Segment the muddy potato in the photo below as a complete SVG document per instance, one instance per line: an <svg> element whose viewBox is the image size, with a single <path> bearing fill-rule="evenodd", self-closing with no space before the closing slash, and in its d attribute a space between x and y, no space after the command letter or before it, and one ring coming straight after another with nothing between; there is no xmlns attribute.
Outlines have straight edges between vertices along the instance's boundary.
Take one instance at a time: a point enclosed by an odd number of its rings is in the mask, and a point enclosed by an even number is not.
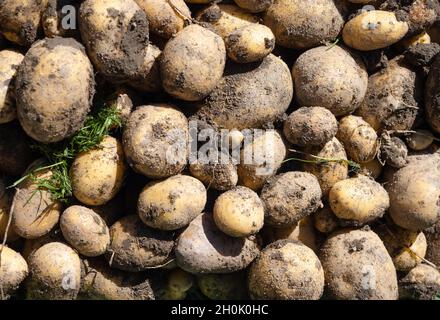
<svg viewBox="0 0 440 320"><path fill-rule="evenodd" d="M184 114L177 109L170 105L164 104L160 104L155 106L150 105L138 107L131 115L125 128L123 134L123 145L126 158L133 170L146 176L155 179L165 178L180 173L184 168L186 164L188 155L188 142L189 136L188 125L188 121Z"/></svg>
<svg viewBox="0 0 440 320"><path fill-rule="evenodd" d="M174 97L188 101L199 101L206 97L215 87L222 77L225 66L226 58L226 49L222 38L210 30L195 24L187 27L181 31L167 43L160 59L160 70L162 82L165 91Z"/></svg>
<svg viewBox="0 0 440 320"><path fill-rule="evenodd" d="M250 12L255 13L266 11L269 7L273 4L274 0L234 0L235 3L240 7Z"/></svg>
<svg viewBox="0 0 440 320"><path fill-rule="evenodd" d="M324 271L318 258L312 250L299 242L292 240L281 240L267 246L251 266L248 280L249 292L252 299L263 300L318 300L322 296L324 289Z"/></svg>
<svg viewBox="0 0 440 320"><path fill-rule="evenodd" d="M276 38L277 44L290 48L297 49L305 49L314 47L324 43L334 41L342 29L344 24L344 18L341 12L341 6L339 1L329 0L313 0L305 1L275 0L265 13L263 18L264 24L271 28Z"/></svg>
<svg viewBox="0 0 440 320"><path fill-rule="evenodd" d="M384 166L381 164L377 158L374 158L374 159L368 162L360 164L360 168L359 173L363 175L371 177L375 179L379 178L382 173Z"/></svg>
<svg viewBox="0 0 440 320"><path fill-rule="evenodd" d="M70 170L70 177L72 184L73 194L78 200L87 205L102 205L114 198L121 188L126 172L126 165L124 161L124 155L121 143L116 139L107 135L97 147L89 151L79 154L75 159Z"/></svg>
<svg viewBox="0 0 440 320"><path fill-rule="evenodd" d="M15 83L16 91L17 112L18 118L23 128L29 136L42 143L49 143L58 142L76 133L82 126L90 109L91 103L94 93L94 77L93 68L81 44L70 38L47 38L35 43L27 53L18 70Z"/></svg>
<svg viewBox="0 0 440 320"><path fill-rule="evenodd" d="M402 299L431 300L435 300L440 290L440 272L435 268L431 266L425 264L421 264L411 270L408 274L399 281L399 297Z"/></svg>
<svg viewBox="0 0 440 320"><path fill-rule="evenodd" d="M213 213L214 220L218 228L229 236L236 237L246 237L257 233L263 227L264 221L264 208L263 203L255 192L248 188L244 187L237 187L220 195L215 202Z"/></svg>
<svg viewBox="0 0 440 320"><path fill-rule="evenodd" d="M417 130L406 137L406 142L409 148L410 148L415 151L419 151L423 150L427 148L433 143L434 139L434 137L430 131L421 129Z"/></svg>
<svg viewBox="0 0 440 320"><path fill-rule="evenodd" d="M409 29L408 23L398 20L393 12L377 10L373 10L371 11L363 12L346 23L343 30L342 35L344 42L349 46L357 50L366 51L374 50L384 48L396 43L406 35Z"/></svg>
<svg viewBox="0 0 440 320"><path fill-rule="evenodd" d="M334 232L339 226L339 221L329 206L326 205L321 209L316 212L313 216L314 222L314 226L319 232L327 234Z"/></svg>
<svg viewBox="0 0 440 320"><path fill-rule="evenodd" d="M15 95L15 91L14 87L15 79L16 72L24 57L22 54L16 51L6 49L0 51L0 124L10 122L16 118Z"/></svg>
<svg viewBox="0 0 440 320"><path fill-rule="evenodd" d="M153 229L144 225L137 215L130 215L121 219L113 225L110 229L111 244L107 255L110 261L110 266L124 271L135 272L144 271L148 269L158 267L168 262L174 247L173 233L169 233Z"/></svg>
<svg viewBox="0 0 440 320"><path fill-rule="evenodd" d="M164 180L150 183L144 188L139 197L138 204L138 213L140 218L146 225L156 229L165 230L176 230L185 227L202 212L206 204L207 200L206 188L200 181L192 177L184 175L177 175Z"/></svg>
<svg viewBox="0 0 440 320"><path fill-rule="evenodd" d="M325 273L326 291L330 299L347 300L396 300L398 297L398 292L396 271L391 258L379 237L372 231L364 229L357 230L343 229L332 234L324 243L320 250L319 258L322 264Z"/></svg>
<svg viewBox="0 0 440 320"><path fill-rule="evenodd" d="M154 93L162 91L162 85L160 75L160 58L162 51L157 47L151 44L147 48L145 57L138 77L134 79L129 81L128 84L134 88L140 91Z"/></svg>
<svg viewBox="0 0 440 320"><path fill-rule="evenodd" d="M327 108L336 116L341 116L346 115L356 110L363 100L367 90L368 76L364 65L359 59L355 59L349 52L338 46L330 48L326 45L309 50L302 54L295 63L292 72L297 100L301 106L321 106Z"/></svg>
<svg viewBox="0 0 440 320"><path fill-rule="evenodd" d="M110 80L116 82L123 82L138 77L143 65L146 52L149 42L149 33L148 20L144 11L138 6L134 0L86 0L81 5L79 16L79 25L82 39L91 60L98 71Z"/></svg>
<svg viewBox="0 0 440 320"><path fill-rule="evenodd" d="M281 166L287 154L287 148L280 134L274 130L268 130L260 135L252 135L245 137L245 144L241 151L241 160L238 166L238 170L239 184L249 188L255 191L259 191L270 177L274 177Z"/></svg>
<svg viewBox="0 0 440 320"><path fill-rule="evenodd" d="M248 298L246 278L245 274L241 272L237 272L229 274L203 274L197 276L197 283L202 293L207 297L212 300L242 300Z"/></svg>
<svg viewBox="0 0 440 320"><path fill-rule="evenodd" d="M380 137L380 148L378 154L378 158L381 162L393 167L400 168L406 165L407 163L408 150L406 145L400 138L395 136L390 136L389 132L384 132Z"/></svg>
<svg viewBox="0 0 440 320"><path fill-rule="evenodd" d="M232 161L227 161L229 162L223 163L205 164L200 162L196 162L189 165L189 169L192 176L203 182L205 185L210 187L210 188L222 191L230 190L236 186L238 182L238 175L236 167Z"/></svg>
<svg viewBox="0 0 440 320"><path fill-rule="evenodd" d="M7 192L5 183L0 177L0 239L3 240L5 235L9 220L10 216L9 216L11 205L11 200L9 195ZM19 237L10 225L8 232L7 241L9 242L17 240Z"/></svg>
<svg viewBox="0 0 440 320"><path fill-rule="evenodd" d="M0 245L1 255L0 278L0 282L2 286L2 295L7 299L9 299L19 287L22 282L24 281L27 276L29 271L28 266L24 258L20 254L9 248L5 246Z"/></svg>
<svg viewBox="0 0 440 320"><path fill-rule="evenodd" d="M351 225L358 226L369 223L383 216L390 205L390 200L386 191L379 183L365 176L359 175L356 177L340 181L335 184L330 191L329 196L329 203L332 210L344 225Z"/></svg>
<svg viewBox="0 0 440 320"><path fill-rule="evenodd" d="M192 221L186 230L179 237L175 250L176 260L179 267L188 272L200 274L213 273L232 273L246 268L259 254L259 246L255 237L241 238L230 237L219 230L215 224L214 220L210 214L202 214Z"/></svg>
<svg viewBox="0 0 440 320"><path fill-rule="evenodd" d="M71 206L62 213L60 220L60 227L63 235L67 242L81 254L88 257L94 257L104 254L108 249L110 242L110 236L108 227L102 218L93 211L85 207L79 206Z"/></svg>
<svg viewBox="0 0 440 320"><path fill-rule="evenodd" d="M440 133L440 104L438 100L439 96L437 89L440 83L440 56L435 58L434 62L431 67L425 86L425 102L426 118L431 127L436 133Z"/></svg>
<svg viewBox="0 0 440 320"><path fill-rule="evenodd" d="M41 14L47 4L47 0L5 0L0 3L0 31L7 40L22 46L30 46L37 38L41 30L40 20L41 22Z"/></svg>
<svg viewBox="0 0 440 320"><path fill-rule="evenodd" d="M295 224L305 217L313 213L322 206L321 198L322 194L318 181L315 176L309 173L296 171L298 172L289 172L281 174L270 179L265 185L260 196L265 206L265 223L270 226L279 227L287 227Z"/></svg>
<svg viewBox="0 0 440 320"><path fill-rule="evenodd" d="M77 29L77 12L79 8L79 1L75 0L47 0L47 5L42 13L42 26L46 37L53 37L57 36L68 37L76 37L79 35Z"/></svg>

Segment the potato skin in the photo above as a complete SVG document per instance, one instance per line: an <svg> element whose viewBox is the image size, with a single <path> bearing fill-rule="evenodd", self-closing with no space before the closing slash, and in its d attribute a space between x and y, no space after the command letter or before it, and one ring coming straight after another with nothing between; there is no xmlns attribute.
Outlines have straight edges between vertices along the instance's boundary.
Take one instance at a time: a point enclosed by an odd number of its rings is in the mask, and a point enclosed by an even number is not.
<svg viewBox="0 0 440 320"><path fill-rule="evenodd" d="M17 72L16 83L16 94L18 118L23 128L29 136L43 143L51 143L60 141L71 136L81 128L89 111L94 93L94 77L93 68L81 44L72 39L64 38L47 39L36 42L27 53ZM38 96L35 92L39 92Z"/></svg>
<svg viewBox="0 0 440 320"><path fill-rule="evenodd" d="M162 84L166 92L177 98L188 101L199 101L206 97L214 88L222 77L225 66L226 58L226 50L225 45L221 37L209 30L198 25L190 25L181 31L167 43L161 57L160 66Z"/></svg>
<svg viewBox="0 0 440 320"><path fill-rule="evenodd" d="M1 255L1 260L2 264L0 268L0 281L2 285L2 293L6 299L9 299L12 294L19 288L20 284L24 281L27 276L29 271L28 266L24 258L20 254L9 248L5 246L0 245Z"/></svg>
<svg viewBox="0 0 440 320"><path fill-rule="evenodd" d="M56 242L52 242L42 246L29 257L29 278L26 284L26 291L27 299L38 300L75 300L80 289L81 275L81 262L79 256L68 246L62 243Z"/></svg>
<svg viewBox="0 0 440 320"><path fill-rule="evenodd" d="M304 52L295 63L292 71L297 99L301 106L321 106L327 108L336 116L344 116L356 110L363 100L367 89L368 77L364 64L358 59L353 57L349 52L338 46L330 48L326 46L321 46Z"/></svg>
<svg viewBox="0 0 440 320"><path fill-rule="evenodd" d="M321 198L322 194L318 181L314 175L306 172L293 171L278 175L272 178L267 182L262 191L260 196L265 205L265 224L276 227L287 227L295 224L305 217L311 214L322 206Z"/></svg>
<svg viewBox="0 0 440 320"><path fill-rule="evenodd" d="M160 75L160 59L162 52L159 48L151 44L147 47L143 65L142 64L140 75L136 78L127 82L130 86L140 91L154 93L163 91Z"/></svg>
<svg viewBox="0 0 440 320"><path fill-rule="evenodd" d="M123 144L125 155L130 166L137 172L154 179L164 178L178 174L184 169L188 155L188 151L187 147L189 138L188 121L184 114L172 106L164 104L160 104L155 106L143 106L139 107L132 113L124 130L123 135ZM171 155L175 163L170 163L167 152L177 144L179 145L179 149L183 154Z"/></svg>
<svg viewBox="0 0 440 320"><path fill-rule="evenodd" d="M236 166L230 161L226 163L205 164L198 162L192 163L189 165L189 169L192 176L203 182L207 186L213 189L223 191L229 190L233 188L237 185L238 181L238 175Z"/></svg>
<svg viewBox="0 0 440 320"><path fill-rule="evenodd" d="M93 257L101 255L105 253L110 244L110 236L108 227L102 218L92 210L81 206L72 206L65 210L60 219L60 227L64 237L68 243L78 250L80 254L89 257Z"/></svg>
<svg viewBox="0 0 440 320"><path fill-rule="evenodd" d="M325 42L331 42L336 38L342 29L344 24L344 19L340 11L340 6L337 1L329 0L310 0L306 2L297 2L289 0L275 0L265 13L263 18L264 24L271 28L276 38L277 44L294 49L303 49L315 47Z"/></svg>
<svg viewBox="0 0 440 320"><path fill-rule="evenodd" d="M398 292L396 271L391 258L379 237L372 231L365 229L354 230L348 229L343 229L332 234L324 243L320 250L319 258L324 269L326 284L326 291L330 299L346 300L396 300L398 297ZM350 279L349 283L346 279Z"/></svg>
<svg viewBox="0 0 440 320"><path fill-rule="evenodd" d="M234 272L236 273L224 274L202 274L197 276L197 283L202 293L207 297L212 300L242 300L248 298L246 278L242 272Z"/></svg>
<svg viewBox="0 0 440 320"><path fill-rule="evenodd" d="M250 12L255 13L266 11L269 7L273 4L274 0L234 0L235 3L240 7Z"/></svg>
<svg viewBox="0 0 440 320"><path fill-rule="evenodd" d="M7 49L0 51L0 124L8 123L12 121L16 118L15 95L14 83L16 72L18 67L21 63L24 58L22 54L16 51Z"/></svg>
<svg viewBox="0 0 440 320"><path fill-rule="evenodd" d="M252 299L263 300L318 300L322 296L324 289L324 272L321 264L318 258L312 250L299 242L291 240L280 240L266 247L251 266L248 279L249 291ZM304 287L304 282L308 283Z"/></svg>
<svg viewBox="0 0 440 320"><path fill-rule="evenodd" d="M259 255L259 248L255 237L241 238L230 237L219 230L216 225L212 216L206 213L199 216L191 222L187 229L179 236L175 250L176 260L179 267L188 272L197 274L224 273L230 273L244 269Z"/></svg>
<svg viewBox="0 0 440 320"><path fill-rule="evenodd" d="M316 212L313 216L314 224L314 226L319 232L327 234L334 232L339 226L339 221L337 217L335 216L330 207L326 205L321 209Z"/></svg>
<svg viewBox="0 0 440 320"><path fill-rule="evenodd" d="M144 188L139 197L138 204L138 213L141 219L146 225L156 229L165 230L176 230L185 227L203 211L207 200L207 196L205 186L198 180L192 177L183 175L177 175L164 180L150 183Z"/></svg>
<svg viewBox="0 0 440 320"><path fill-rule="evenodd" d="M73 193L76 198L86 205L102 205L114 198L121 188L126 174L126 165L124 159L123 147L118 140L107 135L96 148L78 155L75 159L70 170L70 176L72 183Z"/></svg>

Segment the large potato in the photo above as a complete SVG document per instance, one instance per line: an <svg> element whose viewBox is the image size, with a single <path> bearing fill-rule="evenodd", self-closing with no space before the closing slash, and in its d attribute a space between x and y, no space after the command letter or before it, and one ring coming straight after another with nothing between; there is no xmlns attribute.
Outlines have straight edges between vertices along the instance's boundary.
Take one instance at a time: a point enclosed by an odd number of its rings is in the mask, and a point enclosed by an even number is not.
<svg viewBox="0 0 440 320"><path fill-rule="evenodd" d="M44 143L57 142L71 136L79 130L83 124L89 111L94 93L94 77L93 68L81 44L72 39L62 38L48 38L34 44L28 52L18 70L15 84L16 88L17 112L21 125L28 135L37 140Z"/></svg>
<svg viewBox="0 0 440 320"><path fill-rule="evenodd" d="M20 284L24 281L28 274L28 266L24 258L20 254L9 248L5 246L0 245L1 255L0 277L0 281L2 288L2 293L5 298L9 298L19 287Z"/></svg>
<svg viewBox="0 0 440 320"><path fill-rule="evenodd" d="M320 250L319 258L325 271L326 291L330 298L344 300L396 300L398 297L398 292L396 271L391 258L379 237L372 231L362 229L358 230L343 229L332 234L324 243Z"/></svg>
<svg viewBox="0 0 440 320"><path fill-rule="evenodd" d="M322 296L324 289L324 271L318 258L312 250L299 242L292 240L280 240L266 247L252 265L250 269L248 282L250 295L254 299L263 300L318 300Z"/></svg>
<svg viewBox="0 0 440 320"><path fill-rule="evenodd" d="M330 110L334 115L339 116L346 115L352 112L360 105L364 98L367 89L368 75L363 64L360 60L354 58L349 52L338 46L331 47L323 46L308 50L297 59L292 71L297 99L301 106L321 106Z"/></svg>
<svg viewBox="0 0 440 320"><path fill-rule="evenodd" d="M22 54L16 51L11 50L7 50L9 49L0 51L0 124L6 123L11 121L16 118L15 98L15 89L14 85L16 72L24 57Z"/></svg>
<svg viewBox="0 0 440 320"><path fill-rule="evenodd" d="M102 205L114 198L121 188L126 172L126 167L122 145L118 140L107 135L96 148L77 155L70 169L70 178L72 183L73 193L78 200L87 205Z"/></svg>
<svg viewBox="0 0 440 320"><path fill-rule="evenodd" d="M202 214L192 221L186 230L179 237L175 251L177 264L183 269L191 273L198 273L202 274L211 273L232 273L239 270L245 269L259 254L259 247L255 237L241 238L230 237L219 230L215 224L214 220L210 214Z"/></svg>

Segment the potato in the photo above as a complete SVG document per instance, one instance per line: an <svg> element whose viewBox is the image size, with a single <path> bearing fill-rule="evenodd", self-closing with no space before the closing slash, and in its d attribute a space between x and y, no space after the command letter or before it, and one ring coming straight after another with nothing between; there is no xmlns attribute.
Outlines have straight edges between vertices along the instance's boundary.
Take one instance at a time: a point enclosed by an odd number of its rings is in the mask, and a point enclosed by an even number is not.
<svg viewBox="0 0 440 320"><path fill-rule="evenodd" d="M146 48L146 53L139 77L132 80L128 82L129 85L138 90L146 92L154 93L162 91L162 85L160 77L160 66L159 62L162 51L157 47L151 44Z"/></svg>
<svg viewBox="0 0 440 320"><path fill-rule="evenodd" d="M193 24L180 31L176 36L167 43L160 59L160 70L162 82L165 91L174 97L188 101L199 101L206 97L215 87L222 77L225 66L226 58L226 50L225 45L220 36L209 30L198 25Z"/></svg>
<svg viewBox="0 0 440 320"><path fill-rule="evenodd" d="M257 65L252 64L229 64L225 71L225 75L206 99L199 104L199 109L196 114L196 118L219 127L231 130L236 129L240 130L248 128L260 128L268 124L280 119L289 106L293 95L293 90L292 79L287 66L282 60L270 54L262 62Z"/></svg>
<svg viewBox="0 0 440 320"><path fill-rule="evenodd" d="M359 175L357 177L343 180L334 184L329 194L329 203L332 210L343 224L348 225L360 226L371 222L383 216L390 206L390 199L385 189L377 182L365 176Z"/></svg>
<svg viewBox="0 0 440 320"><path fill-rule="evenodd" d="M144 10L147 16L150 27L150 31L155 34L166 39L170 39L185 27L187 22L191 19L191 12L183 0L174 0L170 1L166 0L135 0L140 7Z"/></svg>
<svg viewBox="0 0 440 320"><path fill-rule="evenodd" d="M302 107L291 113L284 123L284 134L289 142L300 147L312 147L314 146L321 147L334 138L338 130L338 123L334 115L328 110L322 107Z"/></svg>
<svg viewBox="0 0 440 320"><path fill-rule="evenodd" d="M359 173L363 175L371 177L375 179L379 178L382 173L383 169L383 166L376 157L374 159L368 162L360 164L361 169L360 167Z"/></svg>
<svg viewBox="0 0 440 320"><path fill-rule="evenodd" d="M329 206L326 205L321 209L316 212L313 216L314 222L314 226L319 232L327 234L334 232L339 226L339 221Z"/></svg>
<svg viewBox="0 0 440 320"><path fill-rule="evenodd" d="M440 133L440 104L438 101L439 94L437 91L440 81L440 58L436 57L432 65L427 79L425 85L425 104L426 118L428 122L431 127L436 133Z"/></svg>
<svg viewBox="0 0 440 320"><path fill-rule="evenodd" d="M334 41L342 29L344 24L344 19L341 4L338 0L317 0L301 1L297 2L289 0L275 0L265 13L263 18L264 24L271 28L276 38L277 44L290 48L297 49L305 49L314 47L326 42Z"/></svg>
<svg viewBox="0 0 440 320"><path fill-rule="evenodd" d="M440 203L438 200L440 196L440 172L438 164L440 154L433 154L435 155L417 156L409 157L409 162L407 166L400 169L392 175L391 181L385 186L390 197L390 206L389 213L394 223L408 230L417 231L425 229L435 224L440 218Z"/></svg>
<svg viewBox="0 0 440 320"><path fill-rule="evenodd" d="M426 235L427 242L427 246L426 259L435 264L436 265L440 265L440 221L436 223L436 224L429 228L424 230L424 234Z"/></svg>
<svg viewBox="0 0 440 320"><path fill-rule="evenodd" d="M97 300L154 300L155 296L151 284L150 279L141 273L129 273L118 270L112 269L105 263L99 260L94 259L83 261L84 276L83 274L80 294L82 298Z"/></svg>
<svg viewBox="0 0 440 320"><path fill-rule="evenodd" d="M271 226L278 227L287 227L295 224L305 217L313 213L322 206L321 198L322 194L318 181L314 175L304 172L287 172L274 177L267 182L262 191L260 196L265 206L266 210L265 223Z"/></svg>
<svg viewBox="0 0 440 320"><path fill-rule="evenodd" d="M52 195L47 189L39 188L37 182L33 179L27 178L18 186L13 199L13 207L11 212L12 216L12 225L16 233L22 237L28 239L33 239L41 237L51 231L58 222L62 209L62 205L60 201L53 200ZM52 175L52 171L48 169L34 173L34 179L49 179ZM47 164L40 159L34 162L25 173L31 172L35 169L43 167Z"/></svg>
<svg viewBox="0 0 440 320"><path fill-rule="evenodd" d="M107 250L110 244L110 236L108 227L102 218L97 214L88 208L80 206L72 206L65 210L60 219L60 227L63 235L67 242L81 254L88 257L94 257L104 254Z"/></svg>
<svg viewBox="0 0 440 320"><path fill-rule="evenodd" d="M247 187L255 191L260 190L269 178L274 177L281 166L287 154L287 148L280 134L274 130L267 130L260 134L256 134L252 135L247 138L244 146L241 151L241 161L238 166L238 170L239 184Z"/></svg>
<svg viewBox="0 0 440 320"><path fill-rule="evenodd" d="M242 8L250 12L256 13L265 11L273 4L274 0L234 0L237 5Z"/></svg>
<svg viewBox="0 0 440 320"><path fill-rule="evenodd" d="M37 38L40 33L41 29L40 21L42 12L47 4L47 0L5 0L0 3L0 31L4 36L8 40L22 46L30 46Z"/></svg>
<svg viewBox="0 0 440 320"><path fill-rule="evenodd" d="M409 29L408 23L398 20L395 14L391 12L378 10L373 10L371 11L363 12L347 22L343 29L342 36L345 43L352 48L363 51L369 51L384 48L396 43L406 35Z"/></svg>
<svg viewBox="0 0 440 320"><path fill-rule="evenodd" d="M238 63L249 63L261 60L272 52L275 47L275 37L270 29L264 25L256 24L251 24L253 25L246 26L236 30L229 34L225 41L228 57L232 60Z"/></svg>
<svg viewBox="0 0 440 320"><path fill-rule="evenodd" d="M200 181L192 177L183 175L177 175L164 180L150 183L144 188L139 197L138 204L138 214L142 221L148 226L156 229L165 230L176 230L185 227L195 218L202 213L207 201L207 195L205 187Z"/></svg>
<svg viewBox="0 0 440 320"><path fill-rule="evenodd" d="M280 240L266 247L251 266L248 279L249 291L252 299L263 300L318 300L322 296L324 288L324 271L318 258L312 250L299 242L292 240Z"/></svg>
<svg viewBox="0 0 440 320"><path fill-rule="evenodd" d="M164 178L178 174L183 170L186 164L188 155L188 145L189 135L187 118L177 109L170 105L164 104L160 104L155 106L151 105L138 107L131 115L124 131L123 136L123 144L125 155L130 166L137 172L154 179ZM172 149L177 146L177 150Z"/></svg>
<svg viewBox="0 0 440 320"><path fill-rule="evenodd" d="M153 229L144 225L137 215L131 215L122 218L110 228L111 245L108 251L108 255L110 262L110 266L124 271L135 272L144 271L148 269L158 267L169 261L174 245L173 234Z"/></svg>
<svg viewBox="0 0 440 320"><path fill-rule="evenodd" d="M9 220L10 216L11 200L9 195L7 192L5 182L0 178L0 240L2 244L5 235ZM7 242L16 241L19 237L10 225L8 232L7 238Z"/></svg>
<svg viewBox="0 0 440 320"><path fill-rule="evenodd" d="M190 164L189 168L191 175L201 181L210 188L222 191L230 190L236 186L238 182L238 176L237 169L232 160L225 163L204 164L202 161L195 162Z"/></svg>
<svg viewBox="0 0 440 320"><path fill-rule="evenodd" d="M228 235L234 237L246 237L258 233L263 226L264 222L264 207L262 202L256 193L250 189L245 187L237 187L220 195L215 202L213 213L215 223L219 229Z"/></svg>
<svg viewBox="0 0 440 320"><path fill-rule="evenodd" d="M166 300L183 300L187 297L187 292L191 289L193 285L194 279L193 275L179 268L175 268L177 269L172 270L168 275L167 283L165 287L162 296L159 298Z"/></svg>
<svg viewBox="0 0 440 320"><path fill-rule="evenodd" d="M425 32L423 32L421 33L416 35L409 38L407 38L403 39L400 43L400 48L401 46L404 50L409 48L410 47L415 46L418 44L430 44L431 42L431 40L429 34Z"/></svg>
<svg viewBox="0 0 440 320"><path fill-rule="evenodd" d="M342 142L349 158L359 163L365 163L372 160L376 157L379 147L377 132L365 121L361 117L350 115L340 119L339 129L336 136L338 140Z"/></svg>
<svg viewBox="0 0 440 320"><path fill-rule="evenodd" d="M406 142L408 147L415 151L419 151L423 150L427 148L433 143L434 139L434 138L431 132L427 130L419 129L421 130L417 130L413 133L406 137Z"/></svg>
<svg viewBox="0 0 440 320"><path fill-rule="evenodd" d="M80 35L77 29L77 12L79 8L79 1L75 0L48 0L45 8L42 13L42 26L46 37L53 37L57 36L66 37L76 37Z"/></svg>
<svg viewBox="0 0 440 320"><path fill-rule="evenodd" d="M353 58L349 52L338 46L331 47L321 46L304 52L295 63L292 71L297 99L301 106L321 106L327 108L336 116L341 116L346 115L356 110L363 100L367 89L368 77L365 67L362 62L358 59Z"/></svg>
<svg viewBox="0 0 440 320"><path fill-rule="evenodd" d="M438 293L440 290L440 272L435 268L431 266L425 264L421 264L411 270L408 274L399 281L399 297L402 299L432 300L434 300L438 297Z"/></svg>
<svg viewBox="0 0 440 320"><path fill-rule="evenodd" d="M5 246L0 245L1 255L0 277L0 281L2 288L2 295L7 299L9 299L19 287L21 283L25 280L29 272L27 263L21 255L13 250Z"/></svg>
<svg viewBox="0 0 440 320"><path fill-rule="evenodd" d="M15 83L16 88L17 114L23 128L29 136L43 143L51 143L60 141L71 136L81 128L89 111L94 93L94 75L92 66L81 44L72 39L62 38L48 38L34 44L28 52L18 70Z"/></svg>
<svg viewBox="0 0 440 320"><path fill-rule="evenodd" d="M364 101L355 113L360 116L373 127L376 131L383 130L410 130L414 123L418 112L418 103L420 99L419 85L416 79L416 73L408 68L403 61L401 57L391 60L386 68L370 76L368 82L368 88Z"/></svg>
<svg viewBox="0 0 440 320"><path fill-rule="evenodd" d="M406 165L407 163L408 150L406 145L400 138L395 136L391 136L386 130L380 137L380 149L378 154L378 158L379 158L381 162L393 167L400 168Z"/></svg>
<svg viewBox="0 0 440 320"><path fill-rule="evenodd" d="M83 203L87 205L102 205L114 198L121 188L126 172L126 165L124 161L124 157L123 148L120 142L116 139L107 135L99 144L96 148L77 155L70 169L70 176L74 196Z"/></svg>
<svg viewBox="0 0 440 320"><path fill-rule="evenodd" d="M14 85L16 72L24 57L22 54L16 51L6 49L0 51L0 124L6 123L10 122L16 118L15 97L15 92Z"/></svg>
<svg viewBox="0 0 440 320"><path fill-rule="evenodd" d="M223 233L217 228L211 215L207 214L202 214L192 221L186 230L179 237L175 250L176 260L179 267L188 272L200 274L213 273L232 273L244 269L256 258L259 253L259 247L254 237L242 238L237 238L231 237Z"/></svg>
<svg viewBox="0 0 440 320"><path fill-rule="evenodd" d="M212 300L243 300L248 298L246 278L242 272L237 272L229 274L203 274L197 276L197 282L200 289L203 294L207 297Z"/></svg>
<svg viewBox="0 0 440 320"><path fill-rule="evenodd" d="M319 258L321 262L325 273L326 289L329 298L334 299L342 300L346 299L351 300L357 299L362 300L396 300L398 297L398 292L396 271L391 258L381 240L374 232L367 229L354 230L348 229L343 229L332 234L324 243L320 251Z"/></svg>
<svg viewBox="0 0 440 320"><path fill-rule="evenodd" d="M142 70L147 48L149 43L149 28L147 16L143 10L138 6L134 0L86 0L81 5L79 16L79 23L82 40L94 65L98 71L110 80L114 82L122 82L137 78Z"/></svg>

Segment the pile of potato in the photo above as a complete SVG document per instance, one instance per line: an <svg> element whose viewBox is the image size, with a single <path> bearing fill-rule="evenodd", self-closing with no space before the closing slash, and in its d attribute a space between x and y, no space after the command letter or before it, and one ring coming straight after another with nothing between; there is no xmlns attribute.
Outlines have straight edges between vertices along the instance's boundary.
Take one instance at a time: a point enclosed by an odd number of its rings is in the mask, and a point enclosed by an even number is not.
<svg viewBox="0 0 440 320"><path fill-rule="evenodd" d="M434 299L440 292L440 2L436 0L2 0L0 10L0 298L31 299L388 299ZM50 145L69 139L83 127L88 116L101 100L116 107L123 124L122 130L115 130L93 149L76 155L69 172L73 197L66 202L55 200L49 189L38 187L35 181L53 176L51 168L33 171L48 164L31 146L36 143ZM216 131L213 141L226 140L240 160L222 153L222 162L191 161L195 122L200 135L205 128ZM13 189L6 187L31 172L37 172ZM242 161L250 153L255 161Z"/></svg>

